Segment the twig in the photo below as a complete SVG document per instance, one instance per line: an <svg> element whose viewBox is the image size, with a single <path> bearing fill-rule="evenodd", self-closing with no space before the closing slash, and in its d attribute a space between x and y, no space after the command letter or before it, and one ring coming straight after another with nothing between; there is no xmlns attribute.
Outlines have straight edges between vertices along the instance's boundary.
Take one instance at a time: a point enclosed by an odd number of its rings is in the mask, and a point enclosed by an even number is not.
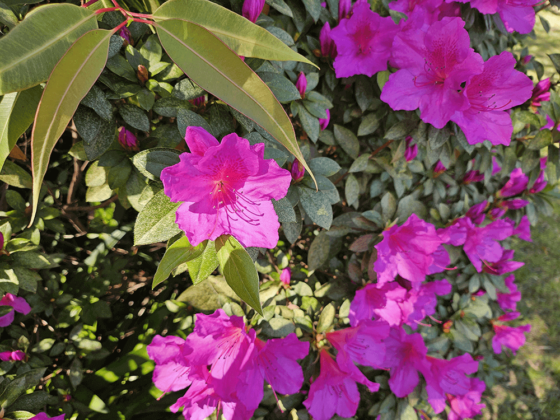
<svg viewBox="0 0 560 420"><path fill-rule="evenodd" d="M115 195L101 204L95 206L77 207L70 207L64 206L63 210L72 212L75 211L83 211L88 212L93 211L100 208L106 207L117 200L119 195Z"/></svg>
<svg viewBox="0 0 560 420"><path fill-rule="evenodd" d="M386 142L381 146L374 150L374 151L370 156L369 158L371 159L372 158L376 155L382 150L392 143L395 140L389 140Z"/></svg>

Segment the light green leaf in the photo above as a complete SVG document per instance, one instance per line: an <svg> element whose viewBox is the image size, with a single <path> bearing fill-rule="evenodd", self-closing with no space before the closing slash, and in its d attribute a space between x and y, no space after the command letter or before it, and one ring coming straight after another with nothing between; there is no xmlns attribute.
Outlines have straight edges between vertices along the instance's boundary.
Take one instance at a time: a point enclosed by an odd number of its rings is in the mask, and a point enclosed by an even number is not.
<svg viewBox="0 0 560 420"><path fill-rule="evenodd" d="M178 266L194 259L201 255L206 247L206 243L204 242L195 247L191 245L186 236L184 236L168 247L158 267L153 280L152 288L154 288L169 277L170 273Z"/></svg>
<svg viewBox="0 0 560 420"><path fill-rule="evenodd" d="M187 263L188 270L192 281L195 285L201 282L209 277L219 265L216 249L215 242L211 241L207 241L204 250L200 256L188 262Z"/></svg>
<svg viewBox="0 0 560 420"><path fill-rule="evenodd" d="M26 18L4 37L0 41L0 56L3 60L0 64L0 95L29 88L45 81L53 69L74 41L87 32L97 28L96 15L90 10L70 4L52 4L39 7L27 14Z"/></svg>
<svg viewBox="0 0 560 420"><path fill-rule="evenodd" d="M22 168L16 164L10 161L6 161L0 173L0 181L4 182L9 185L19 188L32 188L32 180L31 175Z"/></svg>
<svg viewBox="0 0 560 420"><path fill-rule="evenodd" d="M165 148L152 148L138 153L132 158L132 162L135 166L143 175L152 180L159 180L161 172L164 168L177 164L179 161L180 152L178 150Z"/></svg>
<svg viewBox="0 0 560 420"><path fill-rule="evenodd" d="M135 245L144 245L168 240L181 231L175 222L175 214L177 209L181 203L172 203L162 189L150 200L139 214L136 221L134 231L134 241Z"/></svg>
<svg viewBox="0 0 560 420"><path fill-rule="evenodd" d="M217 255L221 269L227 282L237 295L261 315L263 315L262 309L259 297L259 277L255 265L247 252L239 242L231 236L227 235L222 235L216 239L216 245Z"/></svg>
<svg viewBox="0 0 560 420"><path fill-rule="evenodd" d="M48 166L50 155L56 143L64 131L82 99L83 99L94 84L106 63L110 39L112 32L105 30L92 30L76 41L56 66L51 75L44 91L36 118L32 136L32 164L34 180L33 191L33 212L29 223L33 222L37 209L41 185Z"/></svg>
<svg viewBox="0 0 560 420"><path fill-rule="evenodd" d="M230 48L239 55L247 57L255 57L268 60L285 61L299 61L315 66L312 62L294 51L273 35L266 30L254 24L240 15L214 3L204 0L171 0L162 5L153 15L157 18L167 19L179 18L203 26L219 38Z"/></svg>
<svg viewBox="0 0 560 420"><path fill-rule="evenodd" d="M330 329L334 322L336 311L333 303L330 303L324 308L320 316L317 327L317 332L320 333L326 332Z"/></svg>

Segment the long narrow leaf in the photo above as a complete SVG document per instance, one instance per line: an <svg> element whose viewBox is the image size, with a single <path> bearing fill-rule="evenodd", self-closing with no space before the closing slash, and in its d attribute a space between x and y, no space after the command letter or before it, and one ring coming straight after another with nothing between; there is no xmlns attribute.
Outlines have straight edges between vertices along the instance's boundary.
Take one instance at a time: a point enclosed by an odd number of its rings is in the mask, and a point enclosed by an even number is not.
<svg viewBox="0 0 560 420"><path fill-rule="evenodd" d="M41 185L48 166L49 158L56 143L66 128L80 102L90 90L106 64L110 40L112 32L105 30L94 30L87 33L77 40L67 52L54 69L45 88L35 119L35 124L33 128L31 151L32 152L33 190L33 210L30 225L33 221L36 213Z"/></svg>
<svg viewBox="0 0 560 420"><path fill-rule="evenodd" d="M200 256L203 252L206 246L206 242L204 242L195 247L191 245L186 236L183 236L168 247L158 267L153 280L152 289L167 279L172 271L181 264L188 262Z"/></svg>

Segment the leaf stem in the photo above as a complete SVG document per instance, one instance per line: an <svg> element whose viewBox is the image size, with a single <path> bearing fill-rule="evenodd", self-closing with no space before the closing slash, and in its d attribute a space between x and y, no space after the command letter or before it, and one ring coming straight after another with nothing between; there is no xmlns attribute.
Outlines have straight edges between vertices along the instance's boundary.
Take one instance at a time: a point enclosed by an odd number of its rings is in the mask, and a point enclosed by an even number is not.
<svg viewBox="0 0 560 420"><path fill-rule="evenodd" d="M99 9L94 12L95 14L99 14L112 11L118 10L118 8L114 7L112 8L105 8Z"/></svg>

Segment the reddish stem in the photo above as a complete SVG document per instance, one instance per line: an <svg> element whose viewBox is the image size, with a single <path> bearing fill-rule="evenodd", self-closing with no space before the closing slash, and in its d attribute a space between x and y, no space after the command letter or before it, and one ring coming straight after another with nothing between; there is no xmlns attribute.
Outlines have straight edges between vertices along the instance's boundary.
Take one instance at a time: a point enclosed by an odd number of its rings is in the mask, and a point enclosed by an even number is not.
<svg viewBox="0 0 560 420"><path fill-rule="evenodd" d="M128 23L128 20L126 20L120 24L116 27L114 28L112 32L115 33L117 32Z"/></svg>
<svg viewBox="0 0 560 420"><path fill-rule="evenodd" d="M138 13L130 12L127 11L126 13L131 16L145 18L152 19L153 17L152 15L148 14L142 14Z"/></svg>
<svg viewBox="0 0 560 420"><path fill-rule="evenodd" d="M135 22L144 23L149 25L153 25L153 23L154 22L145 20L134 18L131 20Z"/></svg>
<svg viewBox="0 0 560 420"><path fill-rule="evenodd" d="M99 9L94 12L95 14L99 14L112 11L118 10L118 8L114 7L112 8L105 8Z"/></svg>

